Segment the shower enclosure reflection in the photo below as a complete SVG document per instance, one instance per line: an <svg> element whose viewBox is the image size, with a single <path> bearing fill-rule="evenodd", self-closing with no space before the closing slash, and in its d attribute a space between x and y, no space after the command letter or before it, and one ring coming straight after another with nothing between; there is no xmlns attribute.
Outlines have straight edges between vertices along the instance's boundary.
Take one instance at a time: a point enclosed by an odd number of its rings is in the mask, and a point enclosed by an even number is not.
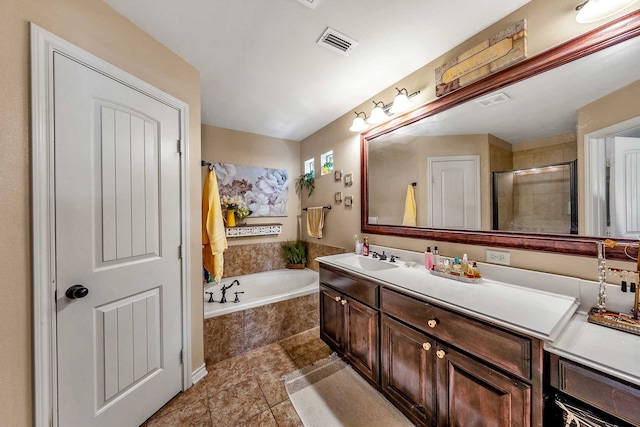
<svg viewBox="0 0 640 427"><path fill-rule="evenodd" d="M493 230L499 230L565 234L578 234L577 207L577 188L576 161L561 164L506 171L493 172L492 180L493 190Z"/></svg>

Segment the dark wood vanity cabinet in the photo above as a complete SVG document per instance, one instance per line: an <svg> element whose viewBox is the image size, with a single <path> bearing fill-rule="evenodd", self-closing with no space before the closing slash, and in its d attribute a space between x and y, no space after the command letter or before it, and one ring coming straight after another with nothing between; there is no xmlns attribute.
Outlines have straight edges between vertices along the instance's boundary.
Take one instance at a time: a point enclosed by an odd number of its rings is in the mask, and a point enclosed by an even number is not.
<svg viewBox="0 0 640 427"><path fill-rule="evenodd" d="M521 426L542 425L542 410L541 357L534 357L533 348L541 350L538 342L432 305L423 301L389 289L383 289L381 293L382 329L382 389L393 402L418 424L428 426ZM539 404L533 402L534 394ZM536 366L536 375L531 371Z"/></svg>
<svg viewBox="0 0 640 427"><path fill-rule="evenodd" d="M379 384L379 324L380 314L377 308L378 296L378 285L366 282L358 278L340 275L325 269L321 269L320 280L320 335L323 340L346 359L356 369L375 384ZM355 299L356 296L369 303L373 303L373 307ZM348 294L350 290L354 295Z"/></svg>
<svg viewBox="0 0 640 427"><path fill-rule="evenodd" d="M640 387L613 377L577 363L563 358L554 354L550 354L549 373L549 381L551 386L563 393L588 405L635 426L640 427Z"/></svg>
<svg viewBox="0 0 640 427"><path fill-rule="evenodd" d="M522 427L531 425L531 385L504 374L477 360L439 344L436 351L438 379L437 384L438 426L471 426Z"/></svg>
<svg viewBox="0 0 640 427"><path fill-rule="evenodd" d="M418 426L542 426L542 378L543 356L542 344L539 340L518 334L433 305L395 288L391 289L331 267L320 266L320 337L342 355L361 373L378 385L387 398Z"/></svg>
<svg viewBox="0 0 640 427"><path fill-rule="evenodd" d="M419 425L436 426L436 361L435 357L436 345L434 339L403 324L384 314L382 320L382 371L381 386L382 390L393 403L398 407L414 422Z"/></svg>

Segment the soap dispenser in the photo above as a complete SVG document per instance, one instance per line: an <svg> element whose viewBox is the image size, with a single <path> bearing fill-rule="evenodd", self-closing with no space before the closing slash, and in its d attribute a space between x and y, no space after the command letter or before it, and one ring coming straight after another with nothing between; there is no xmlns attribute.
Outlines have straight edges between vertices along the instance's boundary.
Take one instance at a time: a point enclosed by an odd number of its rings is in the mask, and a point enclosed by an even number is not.
<svg viewBox="0 0 640 427"><path fill-rule="evenodd" d="M425 254L425 268L428 270L432 270L434 265L434 261L433 254L431 251L431 247L427 247Z"/></svg>

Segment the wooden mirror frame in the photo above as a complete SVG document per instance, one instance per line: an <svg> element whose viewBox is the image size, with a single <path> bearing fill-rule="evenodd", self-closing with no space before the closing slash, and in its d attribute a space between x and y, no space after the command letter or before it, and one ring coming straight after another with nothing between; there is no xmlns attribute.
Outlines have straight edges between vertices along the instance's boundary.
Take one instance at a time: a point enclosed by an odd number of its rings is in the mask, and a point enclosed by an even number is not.
<svg viewBox="0 0 640 427"><path fill-rule="evenodd" d="M597 255L596 242L604 239L598 237L495 231L466 231L447 229L422 228L388 225L368 224L368 141L374 138L484 95L586 56L640 35L640 10L631 13L533 57L524 60L514 65L390 120L361 134L361 230L366 233L441 241L465 244L561 253L570 255L589 256ZM614 259L629 260L621 247L607 249L607 258ZM634 242L628 239L615 239L620 242Z"/></svg>

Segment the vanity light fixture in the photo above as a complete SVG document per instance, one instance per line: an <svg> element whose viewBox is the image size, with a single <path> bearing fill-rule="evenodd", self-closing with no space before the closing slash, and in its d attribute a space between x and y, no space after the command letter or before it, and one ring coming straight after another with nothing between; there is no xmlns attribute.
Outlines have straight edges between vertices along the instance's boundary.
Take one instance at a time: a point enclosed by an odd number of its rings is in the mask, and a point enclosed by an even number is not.
<svg viewBox="0 0 640 427"><path fill-rule="evenodd" d="M370 114L369 118L367 119L367 123L372 124L378 124L383 122L389 119L389 117L386 112L384 108L389 109L382 101L377 102L373 101L374 105L375 105Z"/></svg>
<svg viewBox="0 0 640 427"><path fill-rule="evenodd" d="M403 112L411 108L413 104L409 99L420 93L420 91L417 91L412 94L409 94L406 88L399 89L396 87L398 93L395 98L389 111L390 113L394 114Z"/></svg>
<svg viewBox="0 0 640 427"><path fill-rule="evenodd" d="M637 2L637 0L588 0L574 8L578 12L575 19L579 23L591 23L611 16L619 12Z"/></svg>
<svg viewBox="0 0 640 427"><path fill-rule="evenodd" d="M369 128L368 127L368 126L364 119L367 119L366 113L362 112L358 112L354 111L356 115L356 117L353 121L352 125L349 129L350 131L355 132L361 132ZM364 118L362 117L360 116L364 116Z"/></svg>
<svg viewBox="0 0 640 427"><path fill-rule="evenodd" d="M354 112L356 116L349 130L353 132L361 132L369 128L368 124L375 125L384 122L389 119L390 114L394 114L406 111L411 108L413 103L409 100L420 93L419 91L409 94L406 88L399 89L396 87L398 94L391 104L386 104L382 101L373 101L374 106L369 117L363 112Z"/></svg>

